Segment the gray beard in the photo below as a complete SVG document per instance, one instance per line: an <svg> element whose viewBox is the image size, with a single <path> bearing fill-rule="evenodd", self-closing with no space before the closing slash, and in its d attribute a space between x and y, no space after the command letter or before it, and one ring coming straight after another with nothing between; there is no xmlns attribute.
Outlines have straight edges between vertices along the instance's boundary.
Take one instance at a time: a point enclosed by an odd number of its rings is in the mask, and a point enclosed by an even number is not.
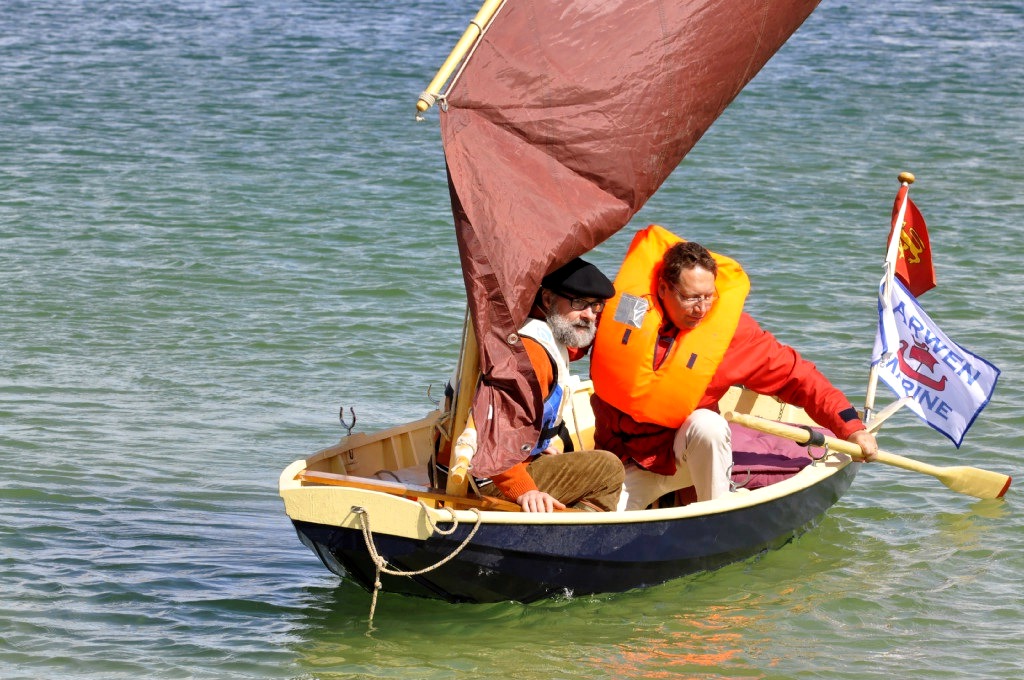
<svg viewBox="0 0 1024 680"><path fill-rule="evenodd" d="M546 320L552 331L553 336L556 341L566 347L579 348L588 347L594 340L596 333L596 324L582 319L574 323L569 320L566 316L555 313L547 314Z"/></svg>

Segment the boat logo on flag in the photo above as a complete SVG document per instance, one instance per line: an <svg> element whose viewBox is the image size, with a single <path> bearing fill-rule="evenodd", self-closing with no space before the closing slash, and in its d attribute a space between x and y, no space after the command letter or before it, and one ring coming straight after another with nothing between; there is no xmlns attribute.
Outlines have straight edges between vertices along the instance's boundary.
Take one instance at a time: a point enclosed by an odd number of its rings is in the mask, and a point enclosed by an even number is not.
<svg viewBox="0 0 1024 680"><path fill-rule="evenodd" d="M917 382L930 389L937 391L943 391L948 378L944 374L939 381L914 368L910 362L915 361L918 367L924 368L934 374L935 368L939 361L929 351L927 345L916 341L910 347L906 341L901 341L899 350L897 354L899 363L899 367L903 374L913 381Z"/></svg>
<svg viewBox="0 0 1024 680"><path fill-rule="evenodd" d="M967 430L992 396L1000 371L992 364L950 340L927 315L900 281L894 279L889 299L880 291L879 304L879 325L873 356L878 368L878 376L900 397L910 397L909 407L931 426L949 438L959 447ZM884 279L880 290L886 289Z"/></svg>

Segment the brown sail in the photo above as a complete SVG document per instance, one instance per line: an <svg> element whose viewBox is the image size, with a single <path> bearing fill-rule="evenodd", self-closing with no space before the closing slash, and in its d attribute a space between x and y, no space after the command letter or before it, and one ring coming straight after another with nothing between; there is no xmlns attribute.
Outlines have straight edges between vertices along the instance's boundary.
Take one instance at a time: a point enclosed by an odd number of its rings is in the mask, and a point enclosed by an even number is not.
<svg viewBox="0 0 1024 680"><path fill-rule="evenodd" d="M598 245L628 223L726 107L814 9L819 0L508 0L499 10L446 95L440 116L452 203L469 306L477 334L483 380L473 402L480 447L473 467L477 475L492 475L519 460L538 438L533 424L541 407L529 361L515 332L524 322L543 275Z"/></svg>

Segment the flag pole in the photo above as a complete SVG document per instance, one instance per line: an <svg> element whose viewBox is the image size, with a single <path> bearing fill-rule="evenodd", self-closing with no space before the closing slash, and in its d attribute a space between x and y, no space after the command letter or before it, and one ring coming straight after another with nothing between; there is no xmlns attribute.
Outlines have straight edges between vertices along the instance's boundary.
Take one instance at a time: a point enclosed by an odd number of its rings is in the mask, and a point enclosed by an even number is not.
<svg viewBox="0 0 1024 680"><path fill-rule="evenodd" d="M887 270L887 286L891 284L894 274L907 208L907 201L909 194L909 186L915 182L915 176L909 172L902 172L897 176L901 186L902 200L898 213L893 223L893 227L888 244L885 263ZM899 229L895 229L896 225L899 225Z"/></svg>
<svg viewBox="0 0 1024 680"><path fill-rule="evenodd" d="M911 172L901 172L898 176L900 187L898 196L902 194L902 200L896 217L893 221L884 264L885 278L880 294L887 300L891 299L891 294L899 249L907 207L910 185L917 179ZM867 388L865 395L864 421L867 425L872 421L875 409L875 402L878 379L878 361L873 361L870 368Z"/></svg>

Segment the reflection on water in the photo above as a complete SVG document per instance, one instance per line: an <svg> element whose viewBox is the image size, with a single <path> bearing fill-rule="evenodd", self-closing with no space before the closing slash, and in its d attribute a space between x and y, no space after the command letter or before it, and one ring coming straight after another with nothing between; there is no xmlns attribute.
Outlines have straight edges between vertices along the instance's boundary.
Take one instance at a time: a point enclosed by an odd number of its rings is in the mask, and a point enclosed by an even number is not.
<svg viewBox="0 0 1024 680"><path fill-rule="evenodd" d="M722 678L741 677L738 673L744 669L742 677L764 677L760 673L751 674L752 669L739 657L748 646L747 639L752 617L733 608L712 607L704 611L694 611L684 616L676 615L674 623L685 629L676 631L652 630L629 644L620 644L617 657L590 660L595 669L602 669L611 677L634 678L690 678L711 677ZM720 670L727 665L734 670L725 675Z"/></svg>
<svg viewBox="0 0 1024 680"><path fill-rule="evenodd" d="M381 596L372 630L367 622L369 595L349 583L334 589L308 589L303 603L305 616L292 632L299 638L293 646L299 666L322 677L350 677L368 656L375 658L377 677L389 677L411 667L417 668L417 677L450 677L451 673L472 673L482 677L543 677L535 669L556 667L555 677L590 678L735 677L766 677L762 671L775 664L777 621L806 612L815 595L813 585L806 582L791 583L786 567L768 557L731 566L714 573L686 577L659 587L617 595L519 604L455 605L385 594ZM428 649L430 662L423 661Z"/></svg>

